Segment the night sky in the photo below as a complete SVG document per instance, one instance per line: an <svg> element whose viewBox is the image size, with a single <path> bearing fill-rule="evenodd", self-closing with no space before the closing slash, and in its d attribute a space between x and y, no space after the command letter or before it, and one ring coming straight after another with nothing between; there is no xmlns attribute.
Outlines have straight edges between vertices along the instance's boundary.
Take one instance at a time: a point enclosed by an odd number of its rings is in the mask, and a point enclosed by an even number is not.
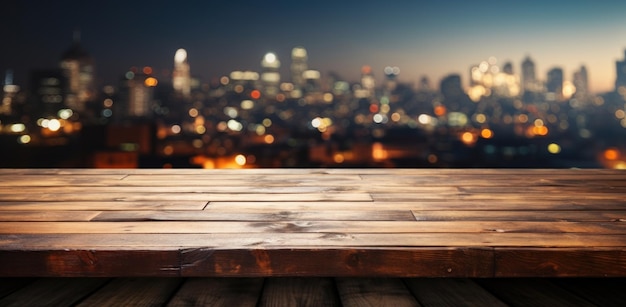
<svg viewBox="0 0 626 307"><path fill-rule="evenodd" d="M188 1L134 0L92 1L4 0L0 6L0 73L13 68L16 83L27 82L30 69L55 68L63 52L71 45L74 29L80 29L82 46L95 58L97 73L101 83L113 83L131 67L153 66L157 72L172 68L175 51L179 48L187 49L192 74L206 80L226 74L235 69L260 71L260 62L265 52L274 51L281 61L287 78L290 50L296 46L303 46L309 51L309 66L324 73L333 71L350 81L358 80L360 66L370 64L379 78L385 65L399 66L401 70L400 81L416 82L425 74L436 87L443 76L458 72L467 83L469 67L494 56L502 63L512 60L515 71L519 72L521 62L527 54L536 62L538 77L543 80L547 71L557 65L564 69L566 81L582 63L588 68L592 92L612 91L615 78L615 61L623 59L626 46L626 1L454 1L424 1L410 0L388 1L326 1Z"/></svg>

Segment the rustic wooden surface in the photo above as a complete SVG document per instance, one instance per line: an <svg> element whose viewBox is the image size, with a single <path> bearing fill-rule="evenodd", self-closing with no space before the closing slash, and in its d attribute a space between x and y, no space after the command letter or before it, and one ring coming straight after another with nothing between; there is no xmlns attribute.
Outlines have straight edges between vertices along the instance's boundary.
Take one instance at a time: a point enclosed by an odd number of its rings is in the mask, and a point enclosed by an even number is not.
<svg viewBox="0 0 626 307"><path fill-rule="evenodd" d="M626 171L587 169L342 169L150 170L46 169L1 169L0 174L0 276L138 277L142 276L247 277L307 276L314 277L626 277ZM348 299L358 285L342 282ZM264 299L270 304L275 298L268 292ZM294 287L310 287L303 283Z"/></svg>
<svg viewBox="0 0 626 307"><path fill-rule="evenodd" d="M370 306L374 307L389 306L395 307L416 306L433 307L484 306L528 306L539 307L570 306L624 306L626 294L623 290L624 278L525 278L477 279L455 278L359 278L343 277L229 278L202 277L195 278L0 278L0 283L4 291L0 292L0 306L161 306L229 306L269 307L276 306Z"/></svg>

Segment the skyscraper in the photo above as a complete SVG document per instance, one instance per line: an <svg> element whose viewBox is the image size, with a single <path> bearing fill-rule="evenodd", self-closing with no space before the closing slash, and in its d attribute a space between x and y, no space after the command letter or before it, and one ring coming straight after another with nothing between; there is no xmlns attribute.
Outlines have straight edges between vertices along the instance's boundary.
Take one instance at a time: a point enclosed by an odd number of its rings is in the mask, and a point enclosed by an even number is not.
<svg viewBox="0 0 626 307"><path fill-rule="evenodd" d="M547 78L546 87L548 94L554 94L555 99L560 100L563 98L563 84L564 80L563 75L563 69L556 67L548 71Z"/></svg>
<svg viewBox="0 0 626 307"><path fill-rule="evenodd" d="M39 70L31 72L30 78L31 82L30 87L33 94L32 100L35 114L39 116L46 117L55 116L58 112L60 110L67 106L66 98L70 96L67 92L69 86L63 70L59 69L50 69L48 70Z"/></svg>
<svg viewBox="0 0 626 307"><path fill-rule="evenodd" d="M305 80L304 79L303 74L308 68L307 62L308 58L307 51L302 47L296 47L292 49L291 57L292 61L291 66L291 76L293 84L297 88L303 88L305 84Z"/></svg>
<svg viewBox="0 0 626 307"><path fill-rule="evenodd" d="M140 71L133 69L126 73L120 91L121 100L123 101L123 109L120 109L123 116L134 117L152 117L153 113L153 109L152 108L155 103L154 98L154 90L158 83L157 79L150 75L151 71L151 67L146 67Z"/></svg>
<svg viewBox="0 0 626 307"><path fill-rule="evenodd" d="M77 111L84 111L87 102L93 99L95 94L94 81L94 65L93 60L89 54L83 49L80 43L80 33L75 31L73 43L69 49L62 55L60 64L63 74L67 80L67 87L66 91L67 95L65 102L66 106L71 109Z"/></svg>
<svg viewBox="0 0 626 307"><path fill-rule="evenodd" d="M463 90L461 84L461 79L460 75L456 74L450 74L442 79L440 83L440 90L442 94L446 100L454 100L460 98L463 94Z"/></svg>
<svg viewBox="0 0 626 307"><path fill-rule="evenodd" d="M270 52L265 55L261 63L262 68L261 79L264 94L272 97L278 94L278 89L280 82L280 75L279 70L280 66L280 62L275 54Z"/></svg>
<svg viewBox="0 0 626 307"><path fill-rule="evenodd" d="M616 61L616 72L615 91L618 92L620 91L620 87L623 87L625 92L626 90L626 49L625 51L624 60L620 61Z"/></svg>
<svg viewBox="0 0 626 307"><path fill-rule="evenodd" d="M513 75L513 66L511 62L506 62L503 67L502 72L509 75Z"/></svg>
<svg viewBox="0 0 626 307"><path fill-rule="evenodd" d="M524 92L531 91L535 91L536 83L535 63L527 56L522 63L522 88Z"/></svg>
<svg viewBox="0 0 626 307"><path fill-rule="evenodd" d="M574 73L573 78L573 82L575 89L575 98L582 100L587 99L589 91L588 84L588 73L586 68L583 64L579 70Z"/></svg>
<svg viewBox="0 0 626 307"><path fill-rule="evenodd" d="M10 115L12 112L12 106L16 96L19 91L19 86L13 84L13 74L12 70L7 70L5 75L4 82L2 88L2 99L0 102L0 115Z"/></svg>
<svg viewBox="0 0 626 307"><path fill-rule="evenodd" d="M174 67L172 79L173 89L184 98L189 98L191 89L190 67L187 60L187 54L186 50L181 48L176 51L174 58Z"/></svg>

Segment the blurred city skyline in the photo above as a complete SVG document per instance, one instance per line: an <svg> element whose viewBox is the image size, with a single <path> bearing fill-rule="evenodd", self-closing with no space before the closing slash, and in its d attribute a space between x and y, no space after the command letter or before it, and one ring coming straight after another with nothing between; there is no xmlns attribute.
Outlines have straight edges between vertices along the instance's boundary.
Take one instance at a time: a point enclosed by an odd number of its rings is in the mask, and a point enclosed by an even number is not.
<svg viewBox="0 0 626 307"><path fill-rule="evenodd" d="M465 87L469 85L468 74L470 67L494 56L500 65L511 61L517 74L521 71L521 63L528 55L536 64L537 78L545 81L548 71L556 67L563 68L565 80L572 81L572 76L583 64L588 70L590 92L597 93L612 91L615 83L615 61L620 59L626 46L620 38L626 37L626 23L619 12L626 10L626 3L617 2L583 3L529 1L504 5L494 1L478 1L454 4L422 3L418 1L374 2L343 1L339 3L320 1L307 5L285 1L262 3L254 1L227 1L168 3L110 1L99 6L78 1L9 1L3 5L1 33L5 44L0 50L0 71L12 70L16 84L28 83L30 71L55 67L78 29L81 34L80 43L94 59L97 81L100 85L115 84L130 67L152 66L156 71L172 71L172 54L179 48L187 49L192 75L205 81L227 75L234 70L260 71L260 63L265 53L273 52L287 64L293 46L304 46L309 52L309 66L326 74L333 71L348 81L359 81L362 65L371 65L376 78L383 80L385 66L399 66L402 73L398 77L401 82L416 84L426 75L436 87L440 80L451 74L459 74ZM283 65L281 73L287 77L288 65Z"/></svg>

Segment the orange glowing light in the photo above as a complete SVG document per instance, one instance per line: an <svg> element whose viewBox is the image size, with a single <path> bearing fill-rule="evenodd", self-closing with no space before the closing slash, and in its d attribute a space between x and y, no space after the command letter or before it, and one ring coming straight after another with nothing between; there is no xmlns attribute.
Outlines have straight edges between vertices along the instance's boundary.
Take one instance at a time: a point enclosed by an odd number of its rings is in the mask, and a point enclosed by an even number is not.
<svg viewBox="0 0 626 307"><path fill-rule="evenodd" d="M618 159L620 155L620 152L616 149L611 148L604 151L604 157L606 160L610 160L613 161Z"/></svg>
<svg viewBox="0 0 626 307"><path fill-rule="evenodd" d="M381 143L375 142L377 143L372 144L372 156L374 160L382 160L387 159L388 155L387 151L386 151Z"/></svg>
<svg viewBox="0 0 626 307"><path fill-rule="evenodd" d="M469 132L464 132L461 136L461 140L464 144L469 145L473 144L476 141L474 136L473 133Z"/></svg>
<svg viewBox="0 0 626 307"><path fill-rule="evenodd" d="M376 113L380 110L379 109L378 105L375 104L371 104L369 108L370 112L372 113Z"/></svg>
<svg viewBox="0 0 626 307"><path fill-rule="evenodd" d="M446 107L442 105L439 105L434 108L434 112L436 116L444 116L447 112Z"/></svg>
<svg viewBox="0 0 626 307"><path fill-rule="evenodd" d="M371 74L372 69L371 66L367 65L366 65L364 66L363 66L361 70L362 74L367 75Z"/></svg>
<svg viewBox="0 0 626 307"><path fill-rule="evenodd" d="M142 71L143 71L144 74L149 75L153 73L153 69L151 67L147 66L145 67L144 67Z"/></svg>
<svg viewBox="0 0 626 307"><path fill-rule="evenodd" d="M271 135L269 134L264 137L264 142L268 144L272 144L275 140L275 138Z"/></svg>
<svg viewBox="0 0 626 307"><path fill-rule="evenodd" d="M152 77L147 77L144 82L145 86L150 87L154 87L158 84L158 80L156 78Z"/></svg>
<svg viewBox="0 0 626 307"><path fill-rule="evenodd" d="M532 128L532 133L535 135L542 136L546 136L548 133L548 128L545 126L535 126L533 127Z"/></svg>
<svg viewBox="0 0 626 307"><path fill-rule="evenodd" d="M336 164L337 163L343 163L345 160L345 158L343 154L339 153L338 153L333 156L333 159Z"/></svg>
<svg viewBox="0 0 626 307"><path fill-rule="evenodd" d="M261 92L258 90L253 90L252 92L251 90L250 97L254 99L259 99L261 96Z"/></svg>
<svg viewBox="0 0 626 307"><path fill-rule="evenodd" d="M493 131L487 128L481 130L481 137L486 138L484 139L489 139L493 137Z"/></svg>

